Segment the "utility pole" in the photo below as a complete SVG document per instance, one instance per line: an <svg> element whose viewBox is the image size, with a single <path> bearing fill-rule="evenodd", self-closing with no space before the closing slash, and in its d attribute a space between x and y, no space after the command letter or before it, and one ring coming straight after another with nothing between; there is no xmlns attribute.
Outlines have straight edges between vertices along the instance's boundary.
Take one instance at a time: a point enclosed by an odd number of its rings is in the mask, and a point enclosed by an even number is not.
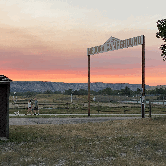
<svg viewBox="0 0 166 166"><path fill-rule="evenodd" d="M88 55L88 116L90 116L90 55Z"/></svg>
<svg viewBox="0 0 166 166"><path fill-rule="evenodd" d="M141 108L142 118L145 118L145 108L144 110L145 106L145 37L143 34L143 38L142 51L142 93Z"/></svg>

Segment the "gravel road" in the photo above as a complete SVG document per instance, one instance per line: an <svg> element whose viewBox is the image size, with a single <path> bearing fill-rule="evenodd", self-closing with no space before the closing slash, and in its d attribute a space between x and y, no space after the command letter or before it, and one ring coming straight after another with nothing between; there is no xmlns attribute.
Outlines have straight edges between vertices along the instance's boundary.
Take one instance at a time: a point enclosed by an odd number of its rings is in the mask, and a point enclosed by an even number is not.
<svg viewBox="0 0 166 166"><path fill-rule="evenodd" d="M101 122L113 120L117 120L132 119L137 119L142 117L97 117L93 118L89 117L87 118L10 118L9 121L9 125L29 125L46 124L76 124L80 123L97 122Z"/></svg>

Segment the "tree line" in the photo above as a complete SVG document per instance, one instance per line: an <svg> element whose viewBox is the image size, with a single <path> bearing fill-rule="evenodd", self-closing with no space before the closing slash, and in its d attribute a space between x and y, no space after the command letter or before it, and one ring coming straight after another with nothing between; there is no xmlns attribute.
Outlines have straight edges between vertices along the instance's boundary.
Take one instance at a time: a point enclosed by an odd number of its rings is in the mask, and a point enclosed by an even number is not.
<svg viewBox="0 0 166 166"><path fill-rule="evenodd" d="M83 89L77 90L68 89L63 92L59 91L54 91L48 90L44 92L16 92L16 94L13 93L15 92L11 92L10 95L15 96L33 96L37 94L55 94L74 95L88 95L88 90ZM131 97L129 96L141 95L141 89L137 88L137 90L135 91L133 91L128 87L126 85L125 89L117 90L113 90L110 88L106 88L102 90L96 91L91 90L90 93L94 95L114 95L127 96ZM166 88L156 88L152 90L145 90L145 94L147 95L164 96L166 95Z"/></svg>

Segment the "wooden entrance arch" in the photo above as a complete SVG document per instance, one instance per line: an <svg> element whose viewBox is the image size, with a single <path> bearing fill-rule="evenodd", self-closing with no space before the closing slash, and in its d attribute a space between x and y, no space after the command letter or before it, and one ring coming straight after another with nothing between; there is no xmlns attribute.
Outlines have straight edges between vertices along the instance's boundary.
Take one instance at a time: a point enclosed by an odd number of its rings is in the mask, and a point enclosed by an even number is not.
<svg viewBox="0 0 166 166"><path fill-rule="evenodd" d="M103 45L95 46L96 47L87 48L88 64L88 116L90 116L90 55L92 55L105 52L112 51L125 48L131 47L139 45L142 45L142 91L141 106L141 110L142 118L146 117L145 116L145 112L144 108L145 102L145 37L146 36L143 35L139 36L123 40L121 40L117 38L111 36Z"/></svg>

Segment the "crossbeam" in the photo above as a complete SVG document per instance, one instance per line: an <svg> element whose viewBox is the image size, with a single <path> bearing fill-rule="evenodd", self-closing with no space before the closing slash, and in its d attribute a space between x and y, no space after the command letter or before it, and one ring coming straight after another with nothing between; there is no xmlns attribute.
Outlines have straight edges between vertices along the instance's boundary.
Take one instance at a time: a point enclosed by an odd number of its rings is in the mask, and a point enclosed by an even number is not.
<svg viewBox="0 0 166 166"><path fill-rule="evenodd" d="M96 47L87 48L88 64L88 116L90 116L90 55L92 55L105 52L112 51L125 48L131 47L139 45L142 45L142 87L141 108L142 118L146 117L145 116L145 112L144 108L145 104L145 37L146 36L142 35L140 36L139 36L127 39L121 40L117 38L111 36L103 45L95 46Z"/></svg>

